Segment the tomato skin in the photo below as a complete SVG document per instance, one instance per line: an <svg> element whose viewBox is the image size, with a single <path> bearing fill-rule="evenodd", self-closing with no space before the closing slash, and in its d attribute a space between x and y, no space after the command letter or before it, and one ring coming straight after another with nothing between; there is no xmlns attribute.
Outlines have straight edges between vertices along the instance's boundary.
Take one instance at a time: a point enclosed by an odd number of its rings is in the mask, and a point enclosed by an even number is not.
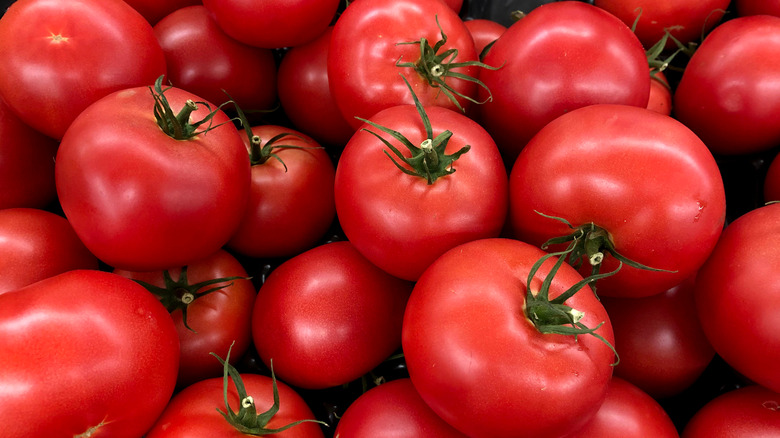
<svg viewBox="0 0 780 438"><path fill-rule="evenodd" d="M176 394L145 437L150 438L243 438L249 435L235 430L216 409L226 410L223 393L223 377L217 377L196 382ZM278 428L298 420L315 418L303 398L293 389L283 382L276 380L279 393L279 410L268 423L267 428ZM265 375L242 373L241 377L247 392L254 400L259 414L269 408L273 403L273 391L271 378ZM318 424L311 422L304 422L285 431L268 436L282 438L316 438L323 437L323 433ZM231 380L228 389L228 400L235 413L240 407L239 396ZM219 363L216 358L211 357L214 362Z"/></svg>
<svg viewBox="0 0 780 438"><path fill-rule="evenodd" d="M259 290L253 311L252 334L256 350L267 367L272 359L277 377L294 386L307 389L321 389L345 384L362 376L377 366L400 346L400 335L404 308L412 287L411 283L392 277L370 263L347 241L337 241L316 247L288 260L273 270Z"/></svg>
<svg viewBox="0 0 780 438"><path fill-rule="evenodd" d="M74 0L65 2L53 0L20 0L10 6L0 23L0 93L16 114L31 127L55 139L61 139L69 125L83 109L100 98L120 89L153 84L154 80L166 71L164 55L149 23L137 12L121 0ZM54 35L61 35L64 39L54 39Z"/></svg>
<svg viewBox="0 0 780 438"><path fill-rule="evenodd" d="M202 5L202 0L166 0L162 1L156 0L123 0L127 3L142 15L153 26L157 24L161 19L179 9L195 5Z"/></svg>
<svg viewBox="0 0 780 438"><path fill-rule="evenodd" d="M768 389L758 385L751 385L727 392L710 401L695 414L686 425L681 436L687 438L759 438L777 436L780 432L780 419L777 414L778 404L780 404L780 395Z"/></svg>
<svg viewBox="0 0 780 438"><path fill-rule="evenodd" d="M780 0L735 0L734 3L736 11L738 16L761 15L771 15L780 17Z"/></svg>
<svg viewBox="0 0 780 438"><path fill-rule="evenodd" d="M651 267L677 272L659 272L623 266L617 274L597 281L599 296L642 297L660 293L680 283L695 273L711 252L722 230L725 219L725 193L719 169L707 147L687 128L672 118L643 108L621 105L592 105L569 112L544 127L523 150L514 165L510 175L510 226L515 237L538 246L550 238L569 234L571 230L559 221L541 216L538 212L567 219L574 227L592 222L608 231L618 252L629 259ZM609 272L617 268L617 261L607 254L600 271Z"/></svg>
<svg viewBox="0 0 780 438"><path fill-rule="evenodd" d="M410 438L464 438L467 437L439 418L420 397L409 378L400 378L382 384L369 390L359 397L349 406L340 419L335 430L334 438L364 437L383 438L401 437Z"/></svg>
<svg viewBox="0 0 780 438"><path fill-rule="evenodd" d="M2 409L0 415L5 437L79 436L94 428L91 435L134 438L142 436L164 409L173 392L178 364L179 346L174 325L165 308L140 285L112 273L92 270L72 270L0 296L0 365L4 371L0 379ZM43 406L47 415L38 415Z"/></svg>
<svg viewBox="0 0 780 438"><path fill-rule="evenodd" d="M62 140L56 157L55 174L58 194L64 213L83 242L96 256L112 267L134 271L150 271L182 266L212 254L226 243L241 220L248 199L250 172L246 149L238 132L225 114L220 111L212 118L215 129L187 141L176 140L165 134L156 124L152 112L154 102L149 87L137 87L113 93L90 106L75 120ZM203 100L179 88L170 88L165 94L175 111L184 106L186 99ZM204 104L192 113L192 120L199 120L209 112Z"/></svg>
<svg viewBox="0 0 780 438"><path fill-rule="evenodd" d="M570 336L540 333L524 314L527 276L531 266L546 253L519 240L495 238L469 242L452 249L437 259L418 280L407 305L403 323L402 344L410 377L423 400L448 423L470 437L561 437L581 427L594 415L605 396L615 356L606 344L591 335ZM590 289L586 287L567 300L566 304L586 314L581 321L590 328L604 322L595 332L613 342L612 328L606 312ZM553 280L549 298L554 298L583 278L572 268L564 263ZM549 259L535 275L532 287L539 287L553 262Z"/></svg>
<svg viewBox="0 0 780 438"><path fill-rule="evenodd" d="M502 35L506 31L507 27L495 21L487 19L472 19L464 21L464 22L475 42L475 46L478 54L481 54L485 47Z"/></svg>
<svg viewBox="0 0 780 438"><path fill-rule="evenodd" d="M717 353L732 367L747 378L776 392L780 391L780 378L776 371L776 364L780 359L780 318L775 310L780 303L780 251L775 239L780 231L780 203L766 205L747 212L726 227L714 250L698 274L695 289L697 310L704 332Z"/></svg>
<svg viewBox="0 0 780 438"><path fill-rule="evenodd" d="M780 17L762 15L735 18L723 23L710 33L692 56L687 64L674 94L674 117L694 131L715 154L733 155L754 153L767 150L780 144L780 127L776 122L780 114L780 91L773 86L780 78ZM739 64L738 70L732 67Z"/></svg>
<svg viewBox="0 0 780 438"><path fill-rule="evenodd" d="M241 254L258 258L290 257L314 247L325 234L335 219L334 183L335 169L328 153L313 139L298 131L277 125L252 126L252 134L261 137L263 146L271 138L284 133L292 134L279 140L276 144L293 146L298 148L282 148L273 150L279 159L271 157L264 163L251 166L251 185L249 201L242 220L226 246ZM250 149L248 137L242 129L242 137L247 148Z"/></svg>
<svg viewBox="0 0 780 438"><path fill-rule="evenodd" d="M519 152L535 133L555 118L574 109L591 104L608 103L645 107L648 101L650 85L647 76L647 58L641 43L624 23L604 10L580 1L560 1L539 6L508 28L495 43L484 59L485 64L502 67L497 70L483 69L479 77L491 91L493 99L480 106L480 119L483 125L492 135L510 168ZM480 100L487 98L487 92L479 89Z"/></svg>
<svg viewBox="0 0 780 438"><path fill-rule="evenodd" d="M350 140L340 157L336 171L335 196L337 216L345 235L366 258L390 274L408 280L416 280L429 264L447 250L466 241L499 235L507 218L508 186L503 162L493 140L476 122L461 114L444 108L432 106L425 109L433 128L433 137L447 129L453 133L444 152L451 154L468 144L472 148L453 163L454 173L440 178L430 185L423 178L402 173L385 154L386 146L371 134L361 129ZM419 145L427 136L415 106L403 105L384 110L372 117L371 121L403 133L413 145ZM401 143L386 134L381 134L408 157L410 153Z"/></svg>
<svg viewBox="0 0 780 438"><path fill-rule="evenodd" d="M201 5L195 5L174 11L154 26L154 32L165 54L169 82L175 86L186 90L210 102L221 103L232 99L244 110L270 110L276 102L276 64L272 50L248 46L237 41L225 34L210 15L207 9Z"/></svg>
<svg viewBox="0 0 780 438"><path fill-rule="evenodd" d="M672 91L669 85L668 79L663 72L655 72L656 78L651 77L650 82L651 85L649 98L647 108L660 114L670 116L672 112Z"/></svg>
<svg viewBox="0 0 780 438"><path fill-rule="evenodd" d="M771 161L766 174L764 182L764 199L766 202L773 201L780 201L780 159L780 155L776 155Z"/></svg>

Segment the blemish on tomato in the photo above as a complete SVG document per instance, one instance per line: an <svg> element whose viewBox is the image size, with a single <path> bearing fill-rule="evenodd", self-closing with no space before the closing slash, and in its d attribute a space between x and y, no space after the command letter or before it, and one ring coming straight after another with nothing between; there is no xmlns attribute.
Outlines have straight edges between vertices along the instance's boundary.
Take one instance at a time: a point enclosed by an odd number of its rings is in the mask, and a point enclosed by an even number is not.
<svg viewBox="0 0 780 438"><path fill-rule="evenodd" d="M773 400L769 400L762 403L762 406L768 410L777 411L780 409L780 405L777 401Z"/></svg>
<svg viewBox="0 0 780 438"><path fill-rule="evenodd" d="M52 43L57 44L63 43L68 41L70 39L60 34L51 34L49 38L50 39Z"/></svg>
<svg viewBox="0 0 780 438"><path fill-rule="evenodd" d="M697 213L694 218L693 221L694 222L698 222L701 217L703 210L705 207L705 203L704 205L703 201L697 201L697 204L698 208Z"/></svg>

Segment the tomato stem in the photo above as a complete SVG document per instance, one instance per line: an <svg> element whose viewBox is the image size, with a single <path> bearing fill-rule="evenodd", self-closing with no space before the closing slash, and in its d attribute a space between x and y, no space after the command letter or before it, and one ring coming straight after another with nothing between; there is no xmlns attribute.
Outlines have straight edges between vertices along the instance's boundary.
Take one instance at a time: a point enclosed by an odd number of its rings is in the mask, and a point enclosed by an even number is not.
<svg viewBox="0 0 780 438"><path fill-rule="evenodd" d="M213 129L224 124L212 125L212 119L219 112L220 108L212 110L209 104L205 102L196 102L192 100L187 100L184 106L180 109L178 113L174 113L164 93L172 87L162 88L163 74L157 78L153 87L149 87L155 102L153 110L156 122L162 131L169 136L177 140L187 140ZM210 111L204 118L196 122L190 122L191 113L198 108L198 104L205 105ZM208 126L200 131L197 129L208 122Z"/></svg>

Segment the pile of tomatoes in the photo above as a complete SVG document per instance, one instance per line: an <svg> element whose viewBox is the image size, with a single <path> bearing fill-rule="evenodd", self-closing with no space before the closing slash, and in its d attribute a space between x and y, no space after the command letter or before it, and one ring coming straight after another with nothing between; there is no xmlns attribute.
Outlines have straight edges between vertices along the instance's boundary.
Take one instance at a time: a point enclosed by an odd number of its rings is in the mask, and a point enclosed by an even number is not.
<svg viewBox="0 0 780 438"><path fill-rule="evenodd" d="M283 437L742 437L780 435L780 316L780 66L780 3L776 0L651 0L537 1L509 7L487 0L254 0L16 0L0 18L0 414L4 437L216 437L269 435Z"/></svg>

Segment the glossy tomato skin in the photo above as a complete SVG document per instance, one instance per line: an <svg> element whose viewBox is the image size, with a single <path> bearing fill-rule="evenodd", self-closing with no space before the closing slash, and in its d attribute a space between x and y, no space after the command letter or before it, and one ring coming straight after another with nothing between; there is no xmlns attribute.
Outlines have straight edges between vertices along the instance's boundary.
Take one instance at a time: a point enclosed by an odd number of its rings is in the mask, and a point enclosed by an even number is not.
<svg viewBox="0 0 780 438"><path fill-rule="evenodd" d="M538 212L568 220L574 227L592 222L608 231L618 253L646 266L675 272L652 271L624 265L617 274L598 281L597 288L600 296L641 297L663 292L693 275L712 251L725 223L725 197L723 183L717 164L706 146L687 128L672 118L643 108L621 105L593 105L572 111L547 125L529 142L516 161L510 175L510 226L515 237L538 246L550 238L571 233L570 229L559 221L542 216ZM601 272L609 272L617 268L617 260L607 255L602 263Z"/></svg>
<svg viewBox="0 0 780 438"><path fill-rule="evenodd" d="M651 77L650 83L651 85L649 98L647 108L664 115L670 116L672 112L672 92L667 76L662 72L655 72L655 78Z"/></svg>
<svg viewBox="0 0 780 438"><path fill-rule="evenodd" d="M328 54L328 72L331 92L345 120L356 130L363 123L355 117L367 119L383 109L402 104L414 104L410 92L401 75L407 79L419 100L426 106L434 105L458 111L457 106L437 87L430 86L426 79L411 67L395 67L396 62L417 62L420 57L420 44L398 44L426 38L432 46L441 39L442 29L448 38L438 53L455 48L458 52L454 62L476 61L478 57L473 40L468 30L458 15L441 0L373 0L353 2L342 14L335 24ZM457 78L447 78L444 82L463 95L475 98L477 94L477 87L474 83ZM453 68L453 71L474 77L478 74L479 68L472 66ZM459 104L466 109L472 104L466 99L458 98Z"/></svg>
<svg viewBox="0 0 780 438"><path fill-rule="evenodd" d="M290 134L273 144L293 146L292 148L273 149L278 158L270 157L267 162L251 165L250 197L242 221L227 244L229 248L243 255L258 258L279 258L290 257L315 247L331 226L335 218L334 184L335 168L326 150L310 137L293 129L277 125L262 125L252 127L252 134L260 137L263 145L277 135ZM242 129L242 137L247 148L250 149L248 137Z"/></svg>
<svg viewBox="0 0 780 438"><path fill-rule="evenodd" d="M221 289L198 297L187 306L187 329L181 309L171 312L180 341L180 355L177 387L181 388L203 379L220 376L223 372L223 365L209 353L215 353L224 359L230 348L232 364L247 351L251 344L251 320L252 308L256 295L255 289L244 268L236 258L224 250L219 250L212 255L189 264L186 271L187 280L190 285L221 278L236 277L242 278L208 285L198 289L195 293L203 293L212 288ZM138 272L114 270L115 273L134 280L140 280L159 287L165 287L163 272L159 271ZM167 270L173 280L178 280L182 272L181 268Z"/></svg>
<svg viewBox="0 0 780 438"><path fill-rule="evenodd" d="M157 77L166 72L164 55L149 23L125 2L118 0L76 0L64 2L51 0L23 0L13 3L0 22L0 93L16 114L31 127L55 139L61 139L69 125L88 105L115 91L130 87L151 85Z"/></svg>
<svg viewBox="0 0 780 438"><path fill-rule="evenodd" d="M464 22L474 40L476 49L478 54L482 53L486 46L496 40L506 31L507 27L495 21L488 19L472 19L470 20L465 20Z"/></svg>
<svg viewBox="0 0 780 438"><path fill-rule="evenodd" d="M448 423L470 437L561 437L580 428L594 415L605 396L615 356L606 344L591 335L570 336L540 333L524 313L527 277L532 265L546 253L519 240L498 238L472 241L452 249L437 259L416 283L404 316L402 344L410 377L423 400ZM613 343L612 328L606 312L590 289L586 287L567 300L566 304L585 313L581 322L591 328L603 323L595 332ZM554 277L550 291L550 299L555 297L583 278L565 263ZM549 259L534 277L532 288L538 288L553 263Z"/></svg>
<svg viewBox="0 0 780 438"><path fill-rule="evenodd" d="M429 185L426 179L402 173L383 151L391 152L382 142L361 128L350 140L340 157L336 171L335 188L336 209L340 224L346 236L365 257L392 275L409 280L416 280L429 264L448 249L470 240L499 236L506 218L508 186L503 162L494 142L484 129L464 115L444 108L432 106L425 110L432 124L434 137L447 129L453 133L444 153L451 154L469 144L471 149L453 163L454 173L440 178ZM384 110L372 117L371 121L403 133L413 145L419 145L427 136L415 106L403 105ZM410 153L403 145L386 134L381 134L409 157Z"/></svg>
<svg viewBox="0 0 780 438"><path fill-rule="evenodd" d="M163 1L155 0L123 0L127 3L142 15L153 26L157 24L161 19L179 9L195 5L202 5L202 0L167 0Z"/></svg>
<svg viewBox="0 0 780 438"><path fill-rule="evenodd" d="M494 138L510 167L519 152L535 133L555 118L574 109L591 104L608 103L645 107L648 101L650 85L647 79L647 59L641 43L624 23L604 10L580 1L562 1L539 6L508 28L496 42L484 59L485 64L502 67L497 70L482 70L479 77L491 91L493 99L480 107L481 121ZM488 96L480 89L480 100Z"/></svg>
<svg viewBox="0 0 780 438"><path fill-rule="evenodd" d="M727 226L710 257L699 272L695 287L695 295L698 314L704 331L717 353L738 372L753 381L775 391L780 391L780 378L776 371L776 364L780 358L780 337L776 336L780 329L780 320L775 310L780 304L780 250L775 241L780 231L780 202L757 208L746 213Z"/></svg>
<svg viewBox="0 0 780 438"><path fill-rule="evenodd" d="M780 115L780 91L773 84L780 80L780 17L762 15L741 17L725 22L713 30L698 48L687 64L674 94L674 116L696 133L715 154L738 155L765 151L780 144L780 126L775 122Z"/></svg>
<svg viewBox="0 0 780 438"><path fill-rule="evenodd" d="M111 267L135 271L150 271L182 266L212 254L226 243L241 220L248 199L250 172L246 149L239 133L225 114L219 110L212 120L214 129L191 140L175 140L164 133L156 124L152 112L154 103L150 88L138 87L113 93L92 105L75 120L60 144L55 167L57 190L64 213L83 242L95 255ZM199 97L178 88L171 88L164 93L176 112L183 107L187 99L201 101ZM201 104L191 117L193 121L202 119L210 110Z"/></svg>
<svg viewBox="0 0 780 438"><path fill-rule="evenodd" d="M165 308L141 286L118 275L96 270L72 270L0 296L0 363L4 371L0 380L2 409L0 415L5 437L12 438L52 436L101 436L136 438L144 434L164 409L173 392L178 364L179 346L175 328ZM47 415L39 415L43 407Z"/></svg>
<svg viewBox="0 0 780 438"><path fill-rule="evenodd" d="M321 245L288 260L273 270L259 290L253 311L252 334L255 346L263 362L269 366L272 359L275 372L278 378L299 388L320 389L341 385L359 378L377 366L400 347L400 337L404 308L412 287L411 283L391 276L370 263L348 241L338 241Z"/></svg>
<svg viewBox="0 0 780 438"><path fill-rule="evenodd" d="M777 436L780 432L780 419L777 414L778 405L780 405L780 395L768 389L758 385L751 385L727 392L710 401L695 414L686 425L681 436L687 438L759 438Z"/></svg>
<svg viewBox="0 0 780 438"><path fill-rule="evenodd" d="M223 377L217 377L196 382L176 394L145 437L150 438L243 438L247 436L230 425L216 409L226 410L223 392ZM283 382L276 380L279 393L279 410L267 424L267 428L279 428L295 421L314 418L313 414L303 398L292 388ZM271 378L265 375L242 373L241 377L248 395L252 396L260 414L273 405L273 391ZM284 431L270 436L281 438L320 438L324 435L318 423L305 422ZM240 406L239 396L232 381L230 381L227 396L231 407L236 413ZM216 358L212 357L213 361L219 364Z"/></svg>
<svg viewBox="0 0 780 438"><path fill-rule="evenodd" d="M780 155L776 155L772 160L767 170L767 173L765 177L763 194L765 202L776 201L780 201L780 159Z"/></svg>
<svg viewBox="0 0 780 438"><path fill-rule="evenodd" d="M276 63L272 50L249 46L239 42L224 33L203 5L194 5L174 11L154 26L154 32L165 54L168 80L175 86L186 90L210 102L222 103L231 99L244 110L269 110L276 104Z"/></svg>
<svg viewBox="0 0 780 438"><path fill-rule="evenodd" d="M52 276L75 269L98 269L98 259L87 250L65 218L49 211L30 208L8 208L0 210L0 294L15 290Z"/></svg>
<svg viewBox="0 0 780 438"><path fill-rule="evenodd" d="M348 407L337 424L334 438L366 437L383 438L401 437L410 438L467 438L464 434L458 431L438 417L422 399L409 378L400 378L382 384L369 390L359 397Z"/></svg>

